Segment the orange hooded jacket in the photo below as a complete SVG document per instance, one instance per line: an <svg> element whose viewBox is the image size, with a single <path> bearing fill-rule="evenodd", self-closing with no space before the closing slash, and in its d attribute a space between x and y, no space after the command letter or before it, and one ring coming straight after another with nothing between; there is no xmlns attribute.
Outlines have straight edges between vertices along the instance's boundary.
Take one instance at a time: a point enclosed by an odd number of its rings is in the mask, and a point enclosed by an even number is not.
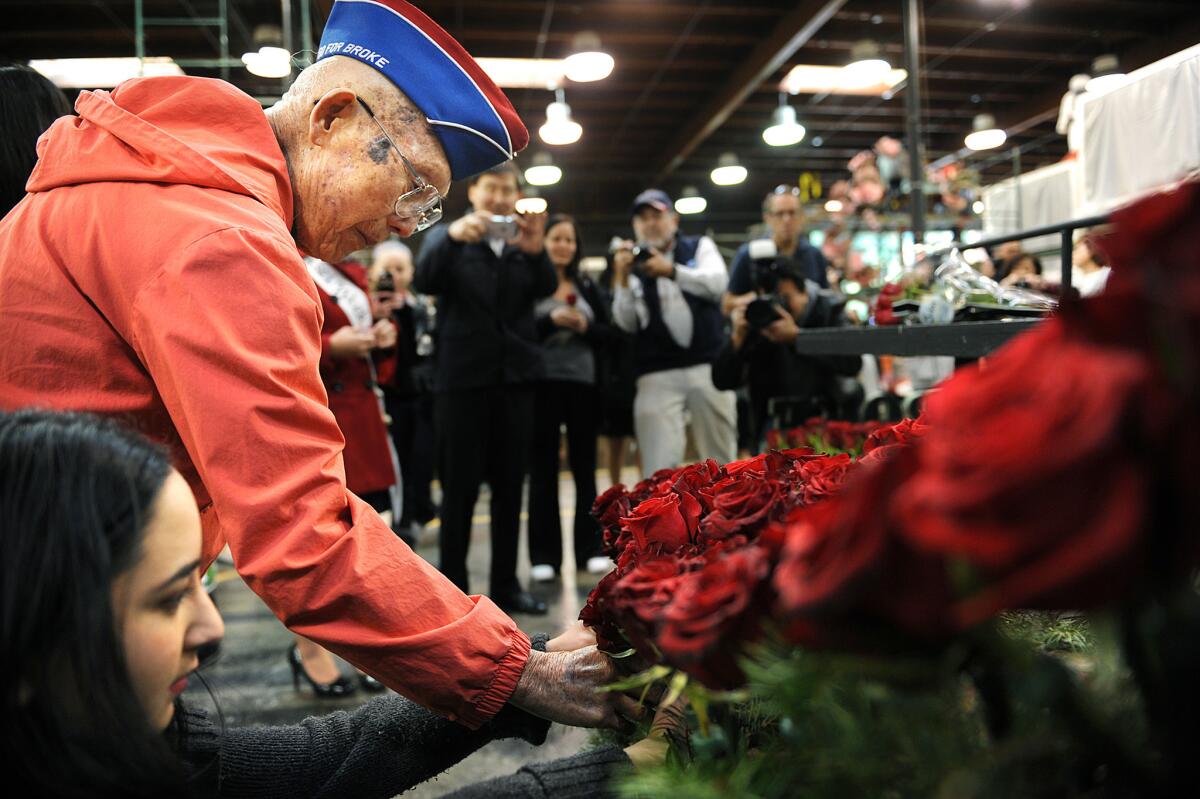
<svg viewBox="0 0 1200 799"><path fill-rule="evenodd" d="M110 92L82 92L76 104L77 117L61 117L38 141L39 162L27 184L28 195L0 224L0 406L84 410L118 418L171 448L176 466L191 485L202 513L205 563L228 542L241 576L287 626L352 661L399 692L473 728L498 711L512 693L529 654L529 639L488 598L466 596L399 540L370 507L346 490L342 440L318 372L322 315L318 294L291 237L292 192L284 157L259 103L226 83L196 77L132 79Z"/></svg>

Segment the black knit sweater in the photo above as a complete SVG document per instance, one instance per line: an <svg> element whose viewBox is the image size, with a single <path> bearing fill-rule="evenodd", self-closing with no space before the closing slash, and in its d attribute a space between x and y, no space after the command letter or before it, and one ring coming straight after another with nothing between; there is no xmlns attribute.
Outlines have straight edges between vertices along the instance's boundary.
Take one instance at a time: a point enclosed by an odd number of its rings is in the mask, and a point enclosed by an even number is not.
<svg viewBox="0 0 1200 799"><path fill-rule="evenodd" d="M234 728L220 732L203 711L189 710L182 712L178 747L198 795L263 799L303 797L392 797L439 774L493 740L518 737L535 744L543 743L550 723L509 705L475 732L437 715L402 697L389 695L376 698L352 712L341 711L309 718L296 725ZM473 785L450 794L456 799L514 799L518 797L549 797L567 799L607 795L605 786L616 769L630 765L625 753L617 747L607 747L554 761L525 766L514 774Z"/></svg>

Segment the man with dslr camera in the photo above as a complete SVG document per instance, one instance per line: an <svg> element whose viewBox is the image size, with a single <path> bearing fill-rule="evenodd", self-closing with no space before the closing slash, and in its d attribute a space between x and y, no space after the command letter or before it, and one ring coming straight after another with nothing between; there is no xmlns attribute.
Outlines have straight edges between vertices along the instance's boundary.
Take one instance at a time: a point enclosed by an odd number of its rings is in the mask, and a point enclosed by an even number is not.
<svg viewBox="0 0 1200 799"><path fill-rule="evenodd" d="M544 251L545 214L514 215L519 189L518 171L507 161L471 179L467 196L474 210L450 224L430 231L416 263L415 290L437 297L437 354L434 379L434 417L439 476L443 491L439 545L441 571L466 593L468 589L467 556L474 510L481 483L486 480L491 490L491 541L490 596L504 610L538 614L546 613L546 604L522 589L516 575L520 512L533 414L533 382L542 379L544 367L535 328L534 307L537 300L554 292L558 284L555 270Z"/></svg>
<svg viewBox="0 0 1200 799"><path fill-rule="evenodd" d="M762 206L763 221L772 236L766 241L773 241L778 253L795 261L802 270L806 279L814 281L821 288L829 288L827 272L828 263L820 250L810 244L803 232L803 210L799 189L795 186L780 185L765 197ZM722 310L727 316L737 304L744 305L752 299L754 292L753 264L749 248L757 242L748 242L740 247L733 257L727 291L722 301Z"/></svg>
<svg viewBox="0 0 1200 799"><path fill-rule="evenodd" d="M735 389L749 382L753 430L760 444L765 433L772 399L787 402L790 419L796 421L831 411L836 405L839 391L837 377L856 375L860 366L859 356L819 356L800 354L795 347L801 329L840 326L844 321L843 300L808 278L804 266L793 259L766 253L756 253L753 248L750 254L762 256L750 260L755 295L748 303L735 305L731 313L732 332L713 365L713 382L718 389ZM753 242L757 245L767 245L771 242Z"/></svg>
<svg viewBox="0 0 1200 799"><path fill-rule="evenodd" d="M711 238L678 236L678 218L667 195L662 190L649 189L637 196L632 207L632 222L637 242L615 241L612 254L615 279L613 318L618 327L635 335L635 368L638 384L634 406L634 427L645 475L682 464L685 454L685 411L689 412L699 457L725 463L736 458L736 406L733 392L716 390L712 381L712 361L720 349L723 337L723 322L719 302L727 281L724 261Z"/></svg>

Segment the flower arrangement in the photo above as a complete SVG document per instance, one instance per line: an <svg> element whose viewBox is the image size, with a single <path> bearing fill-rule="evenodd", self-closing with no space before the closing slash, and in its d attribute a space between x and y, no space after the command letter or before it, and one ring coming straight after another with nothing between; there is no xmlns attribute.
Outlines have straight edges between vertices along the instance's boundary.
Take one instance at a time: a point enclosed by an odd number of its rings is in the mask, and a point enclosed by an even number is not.
<svg viewBox="0 0 1200 799"><path fill-rule="evenodd" d="M1200 604L1193 581L1200 554L1195 521L1200 503L1194 465L1200 457L1200 255L1193 232L1200 223L1200 182L1191 182L1114 214L1113 273L1104 295L1063 305L1058 313L978 365L962 369L929 398L922 418L880 428L866 438L859 457L785 448L723 466L710 461L656 474L629 490L617 485L598 498L594 510L617 568L597 584L581 614L603 650L655 665L651 678L670 675L673 694L692 686L702 727L691 768L638 779L640 789L698 795L822 795L821 790L918 795L1173 796L1189 791L1190 745L1200 698L1192 683L1200 661ZM1092 611L1110 633L1082 672L1030 645L1013 649L1000 634L1012 611L1058 614ZM707 724L713 692L737 689L721 723ZM856 783L858 772L874 774L879 783ZM874 734L887 745L878 750L864 739Z"/></svg>

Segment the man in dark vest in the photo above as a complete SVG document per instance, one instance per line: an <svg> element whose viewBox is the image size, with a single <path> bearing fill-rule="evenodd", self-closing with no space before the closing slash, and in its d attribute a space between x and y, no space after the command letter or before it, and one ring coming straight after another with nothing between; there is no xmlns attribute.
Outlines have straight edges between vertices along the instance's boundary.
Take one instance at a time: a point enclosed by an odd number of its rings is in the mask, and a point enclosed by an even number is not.
<svg viewBox="0 0 1200 799"><path fill-rule="evenodd" d="M720 300L728 279L725 264L714 242L709 238L678 235L679 219L666 192L650 188L637 196L631 211L636 243L625 242L613 255L616 284L613 301L613 319L619 327L636 335L635 354L637 389L634 410L635 432L645 475L682 464L685 456L685 410L690 416L699 457L725 463L736 458L736 404L733 392L717 390L712 383L712 363L724 343Z"/></svg>

